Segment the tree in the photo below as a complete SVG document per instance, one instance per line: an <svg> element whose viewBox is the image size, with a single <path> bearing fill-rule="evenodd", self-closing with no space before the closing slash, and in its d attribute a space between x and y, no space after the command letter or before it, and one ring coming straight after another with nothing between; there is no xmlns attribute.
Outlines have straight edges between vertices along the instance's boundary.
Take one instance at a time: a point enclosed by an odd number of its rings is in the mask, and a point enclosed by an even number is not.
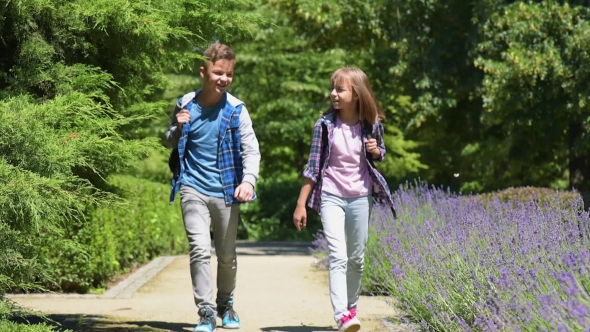
<svg viewBox="0 0 590 332"><path fill-rule="evenodd" d="M557 178L569 175L569 186L583 192L587 207L589 202L587 195L590 190L590 141L588 136L590 109L590 87L587 83L590 79L590 56L587 51L590 46L590 10L587 6L550 1L537 4L517 2L507 6L502 14L495 12L483 27L483 38L480 44L476 64L484 71L483 88L484 112L482 118L486 127L497 127L506 133L505 145L509 147L510 159L523 165L521 172L526 172L526 164L531 162L548 165L545 174L548 178Z"/></svg>
<svg viewBox="0 0 590 332"><path fill-rule="evenodd" d="M366 63L367 54L360 52L348 52L337 45L323 46L309 40L306 35L293 28L289 16L275 10L273 6L275 1L261 1L256 13L271 19L271 25L257 28L258 32L252 42L240 44L238 49L240 57L234 91L245 97L255 112L254 124L263 144L261 148L270 158L262 161L267 177L280 173L301 172L307 160L313 124L319 116L329 105L330 76L338 68L344 66L358 66L366 69L370 65ZM425 166L417 162L417 155L409 151L417 145L413 142L406 140L401 132L397 128L395 119L384 123L388 132L387 143L393 153L384 166L386 173L392 177L399 177ZM391 104L391 95L382 97L387 107ZM376 75L370 79L378 85L381 78ZM304 31L311 33L313 27Z"/></svg>
<svg viewBox="0 0 590 332"><path fill-rule="evenodd" d="M424 179L467 191L487 191L509 186L529 185L565 188L569 172L569 186L585 190L587 175L579 170L584 169L585 129L583 112L585 105L578 96L584 94L585 70L574 71L574 68L585 68L585 29L587 1L528 3L521 1L419 1L413 0L373 1L288 0L272 2L275 6L286 13L295 27L323 49L338 46L351 51L362 49L374 55L373 73L386 73L388 80L396 83L398 90L388 89L383 85L380 89L411 97L411 109L402 118L407 138L420 142L420 161L431 167L419 173ZM539 75L539 70L549 72L546 76Z"/></svg>
<svg viewBox="0 0 590 332"><path fill-rule="evenodd" d="M157 96L169 85L164 72L192 66L200 58L193 48L205 47L215 36L248 35L247 25L253 18L230 9L239 1L212 2L201 0L130 1L122 0L25 0L5 2L0 8L0 182L0 300L7 289L38 289L53 278L40 253L55 253L67 246L77 246L71 237L80 225L85 223L88 209L122 201L110 190L109 175L128 172L143 157L159 147L157 138L149 136L143 129L164 108Z"/></svg>
<svg viewBox="0 0 590 332"><path fill-rule="evenodd" d="M480 111L473 89L482 73L474 71L469 52L475 40L471 37L478 32L470 21L475 7L475 2L453 1L430 1L426 2L409 0L384 1L349 1L299 0L273 1L274 5L287 14L297 31L310 38L312 44L323 48L340 47L353 52L363 51L367 56L367 69L372 77L379 77L376 87L377 92L388 104L391 115L397 119L398 126L404 129L403 133L410 139L421 143L417 150L421 162L432 167L426 170L417 167L427 179L450 183L453 175L462 165L458 164L460 153L456 143L475 139L478 135L470 129L475 127L473 114ZM396 102L402 96L407 96L405 105Z"/></svg>

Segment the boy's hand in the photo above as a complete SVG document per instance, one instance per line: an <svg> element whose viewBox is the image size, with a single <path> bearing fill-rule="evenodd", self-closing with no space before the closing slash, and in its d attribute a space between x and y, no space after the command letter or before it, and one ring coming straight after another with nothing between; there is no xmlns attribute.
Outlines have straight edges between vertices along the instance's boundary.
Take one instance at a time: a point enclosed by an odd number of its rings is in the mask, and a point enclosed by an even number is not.
<svg viewBox="0 0 590 332"><path fill-rule="evenodd" d="M188 110L184 109L182 110L176 114L176 118L178 126L178 128L181 132L183 125L183 124L191 122L190 121L190 113Z"/></svg>
<svg viewBox="0 0 590 332"><path fill-rule="evenodd" d="M305 227L307 222L307 214L305 206L297 205L297 206L294 212L293 217L294 224L298 231L301 231L302 227Z"/></svg>
<svg viewBox="0 0 590 332"><path fill-rule="evenodd" d="M243 202L249 202L252 200L253 194L253 185L248 182L242 182L236 189L234 195L235 198Z"/></svg>

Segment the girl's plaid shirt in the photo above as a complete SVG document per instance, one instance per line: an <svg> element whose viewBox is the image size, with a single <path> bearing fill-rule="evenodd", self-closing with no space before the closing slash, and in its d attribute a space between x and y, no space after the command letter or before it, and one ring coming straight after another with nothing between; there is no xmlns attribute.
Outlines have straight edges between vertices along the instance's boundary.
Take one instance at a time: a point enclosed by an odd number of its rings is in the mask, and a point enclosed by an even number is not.
<svg viewBox="0 0 590 332"><path fill-rule="evenodd" d="M315 183L308 201L308 206L321 214L321 203L322 181L323 176L327 168L333 139L333 133L335 118L335 113L327 113L317 120L314 126L310 152L307 165L302 175ZM393 210L393 198L386 181L374 166L373 163L369 161L370 174L374 184L374 189L373 196L376 203L386 204ZM382 123L379 121L372 125L372 136L376 139L381 155L372 161L379 162L384 160L386 149L383 140L384 129ZM327 146L325 150L326 155L322 159L322 136L325 129L328 133ZM364 126L362 128L362 137L366 137L366 132ZM323 159L323 165L319 165ZM363 143L363 150L366 148Z"/></svg>

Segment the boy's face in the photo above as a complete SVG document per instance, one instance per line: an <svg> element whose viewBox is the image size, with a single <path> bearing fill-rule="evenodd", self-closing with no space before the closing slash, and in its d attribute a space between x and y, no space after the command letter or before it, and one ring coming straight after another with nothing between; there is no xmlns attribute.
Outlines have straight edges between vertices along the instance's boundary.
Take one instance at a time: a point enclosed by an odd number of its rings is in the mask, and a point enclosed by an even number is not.
<svg viewBox="0 0 590 332"><path fill-rule="evenodd" d="M209 63L205 66L200 66L200 75L203 79L203 91L214 92L221 94L227 90L232 83L235 61L226 60L222 59L217 61L214 63Z"/></svg>

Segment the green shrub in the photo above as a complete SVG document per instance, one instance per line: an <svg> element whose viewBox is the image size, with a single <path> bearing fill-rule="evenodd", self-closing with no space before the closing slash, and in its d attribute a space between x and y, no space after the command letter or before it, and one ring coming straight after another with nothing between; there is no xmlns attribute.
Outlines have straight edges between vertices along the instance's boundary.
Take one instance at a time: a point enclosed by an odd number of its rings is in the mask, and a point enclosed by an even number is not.
<svg viewBox="0 0 590 332"><path fill-rule="evenodd" d="M262 178L258 181L256 189L257 195L257 199L254 203L246 204L241 206L241 215L248 232L247 237L252 240L303 240L308 241L312 239L312 235L321 227L321 223L316 212L308 208L308 220L307 227L300 232L296 230L293 224L292 217L303 181L302 177L295 174L274 178Z"/></svg>
<svg viewBox="0 0 590 332"><path fill-rule="evenodd" d="M170 186L126 175L112 176L109 182L128 200L128 204L107 208L88 209L87 220L71 224L68 228L68 237L83 249L67 248L57 253L44 252L61 288L65 291L87 292L95 288L104 288L107 282L114 277L148 261L160 255L184 253L187 247L184 228L178 199L171 207L169 203Z"/></svg>
<svg viewBox="0 0 590 332"><path fill-rule="evenodd" d="M501 202L517 201L523 203L531 201L535 201L541 204L553 201L555 197L559 197L559 201L568 205L582 198L580 194L575 191L557 190L549 188L537 187L513 187L498 191L475 195L471 196L486 204L498 198Z"/></svg>
<svg viewBox="0 0 590 332"><path fill-rule="evenodd" d="M118 135L121 126L131 120L113 116L112 110L95 100L100 98L100 93L71 92L41 103L26 95L0 100L0 298L7 290L38 290L40 285L47 284L55 285L51 270L39 258L47 257L43 253L79 252L82 248L76 248L76 242L70 240L69 236L75 228L85 224L89 206L107 207L119 202L119 198L104 189L102 178L127 170L132 162L140 158L154 144L153 140L127 142ZM23 117L31 120L23 123ZM100 85L100 81L95 79L95 84Z"/></svg>
<svg viewBox="0 0 590 332"><path fill-rule="evenodd" d="M169 185L171 184L172 174L169 169L168 162L168 158L171 151L167 148L151 152L148 157L141 160L137 163L137 167L133 174L137 177L163 184Z"/></svg>
<svg viewBox="0 0 590 332"><path fill-rule="evenodd" d="M0 332L51 332L56 331L53 327L48 325L44 323L32 325L22 324L12 322L3 320L0 320ZM71 330L66 330L61 332L67 332Z"/></svg>

